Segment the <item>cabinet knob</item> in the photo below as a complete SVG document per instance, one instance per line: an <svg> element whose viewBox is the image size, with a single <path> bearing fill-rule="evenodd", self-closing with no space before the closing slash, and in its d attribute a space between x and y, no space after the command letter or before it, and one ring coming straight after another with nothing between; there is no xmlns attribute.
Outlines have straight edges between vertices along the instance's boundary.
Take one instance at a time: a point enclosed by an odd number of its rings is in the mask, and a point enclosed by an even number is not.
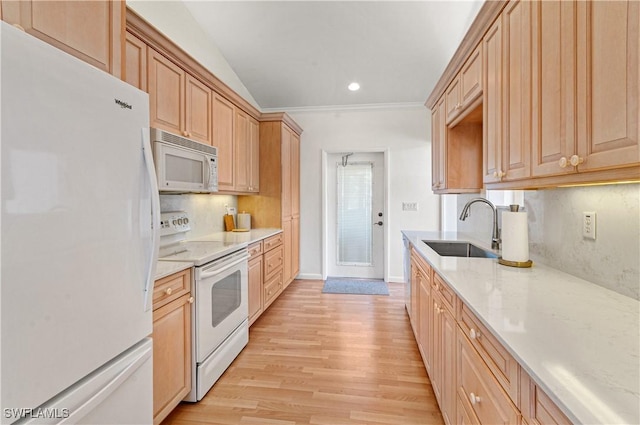
<svg viewBox="0 0 640 425"><path fill-rule="evenodd" d="M166 295L171 295L173 291L174 290L170 287L168 288L164 291Z"/></svg>
<svg viewBox="0 0 640 425"><path fill-rule="evenodd" d="M570 159L570 164L575 167L584 162L584 158L580 157L577 155L572 155Z"/></svg>
<svg viewBox="0 0 640 425"><path fill-rule="evenodd" d="M192 295L188 300L189 304L193 304L194 302L194 298Z"/></svg>
<svg viewBox="0 0 640 425"><path fill-rule="evenodd" d="M558 164L561 168L565 168L568 164L567 158L565 157L561 157L558 163Z"/></svg>
<svg viewBox="0 0 640 425"><path fill-rule="evenodd" d="M472 391L469 395L469 398L472 405L473 405L477 404L481 402L481 398L473 393Z"/></svg>
<svg viewBox="0 0 640 425"><path fill-rule="evenodd" d="M471 339L476 339L480 338L480 332L475 330L476 329L471 328L469 334Z"/></svg>

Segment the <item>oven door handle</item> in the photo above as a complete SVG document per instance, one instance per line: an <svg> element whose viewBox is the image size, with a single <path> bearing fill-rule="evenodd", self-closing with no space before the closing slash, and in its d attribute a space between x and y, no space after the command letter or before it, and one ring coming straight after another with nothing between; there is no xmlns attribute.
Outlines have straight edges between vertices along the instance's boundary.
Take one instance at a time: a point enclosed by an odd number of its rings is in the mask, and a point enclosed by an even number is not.
<svg viewBox="0 0 640 425"><path fill-rule="evenodd" d="M199 276L200 279L206 279L212 277L214 277L219 274L243 262L244 261L248 260L249 256L250 255L246 254L236 259L232 262L228 264L223 265L222 267L209 270L205 272L202 272Z"/></svg>

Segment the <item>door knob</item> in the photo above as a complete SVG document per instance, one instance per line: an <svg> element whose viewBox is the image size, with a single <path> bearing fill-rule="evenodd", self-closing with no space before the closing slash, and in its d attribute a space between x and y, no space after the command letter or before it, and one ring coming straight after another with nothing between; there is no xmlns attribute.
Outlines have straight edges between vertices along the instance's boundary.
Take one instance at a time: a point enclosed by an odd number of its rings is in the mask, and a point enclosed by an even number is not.
<svg viewBox="0 0 640 425"><path fill-rule="evenodd" d="M381 226L383 225L383 221L377 221L379 222L375 222L372 224Z"/></svg>

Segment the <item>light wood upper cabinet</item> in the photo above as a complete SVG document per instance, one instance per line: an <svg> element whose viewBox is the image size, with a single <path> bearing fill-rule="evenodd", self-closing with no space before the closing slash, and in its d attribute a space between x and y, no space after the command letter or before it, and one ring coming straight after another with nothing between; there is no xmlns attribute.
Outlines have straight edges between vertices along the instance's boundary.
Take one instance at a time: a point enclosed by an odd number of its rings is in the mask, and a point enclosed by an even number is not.
<svg viewBox="0 0 640 425"><path fill-rule="evenodd" d="M212 144L212 101L213 93L208 87L187 73L179 66L151 48L148 48L148 91L150 99L150 116L151 126L163 129L172 133L206 144Z"/></svg>
<svg viewBox="0 0 640 425"><path fill-rule="evenodd" d="M483 183L490 183L528 178L530 173L531 118L532 114L531 81L531 2L516 0L508 2L502 14L494 23L483 40L485 48L485 58L484 77L486 89L484 99L484 112Z"/></svg>
<svg viewBox="0 0 640 425"><path fill-rule="evenodd" d="M640 163L639 99L640 95L639 79L640 35L640 2L634 0L601 2L597 1L577 3L578 62L577 67L577 143L577 148L572 152L585 162L577 166L578 172L618 167Z"/></svg>
<svg viewBox="0 0 640 425"><path fill-rule="evenodd" d="M28 33L82 60L119 78L122 72L122 57L124 42L124 24L125 2L117 0L109 1L32 1L1 1L2 19L11 24L18 24Z"/></svg>
<svg viewBox="0 0 640 425"><path fill-rule="evenodd" d="M147 92L147 45L140 39L129 32L126 32L125 49L125 63L123 80L133 86L143 91Z"/></svg>
<svg viewBox="0 0 640 425"><path fill-rule="evenodd" d="M438 101L432 112L432 124L431 128L432 136L432 190L435 192L445 187L445 169L446 147L446 125L444 121L445 100L444 98Z"/></svg>
<svg viewBox="0 0 640 425"><path fill-rule="evenodd" d="M534 105L532 136L532 175L537 176L565 174L574 171L573 167L559 165L562 158L566 160L575 154L576 132L576 97L575 93L576 83L576 1L554 2L533 2L532 20L533 60L534 71L533 86Z"/></svg>
<svg viewBox="0 0 640 425"><path fill-rule="evenodd" d="M300 217L300 137L294 132L291 133L290 148L291 172L291 214L293 218Z"/></svg>
<svg viewBox="0 0 640 425"><path fill-rule="evenodd" d="M177 65L149 47L147 64L148 68L148 90L150 101L150 118L151 126L165 130L178 135L183 135L184 122L185 118L185 83L186 73Z"/></svg>
<svg viewBox="0 0 640 425"><path fill-rule="evenodd" d="M456 78L450 85L445 92L446 111L446 124L452 124L455 119L464 114L467 108L472 107L475 101L480 99L483 84L482 75L482 68L483 64L482 55L482 44L480 44L469 57Z"/></svg>
<svg viewBox="0 0 640 425"><path fill-rule="evenodd" d="M213 141L212 145L218 148L218 180L219 190L224 191L230 191L234 190L234 125L235 109L232 103L221 96L214 94L212 108Z"/></svg>
<svg viewBox="0 0 640 425"><path fill-rule="evenodd" d="M256 120L240 109L236 109L235 118L234 149L234 190L241 192L259 192L259 124Z"/></svg>
<svg viewBox="0 0 640 425"><path fill-rule="evenodd" d="M185 84L185 122L183 128L183 135L193 140L206 144L211 145L213 140L212 133L212 100L213 94L211 89L190 75L186 73Z"/></svg>
<svg viewBox="0 0 640 425"><path fill-rule="evenodd" d="M502 73L503 107L503 122L501 158L501 175L504 181L521 179L530 177L532 106L531 84L532 80L531 15L532 1L513 0L508 3L503 12L502 22L503 28L503 69Z"/></svg>
<svg viewBox="0 0 640 425"><path fill-rule="evenodd" d="M502 95L503 73L503 54L502 47L503 43L502 20L500 16L489 30L482 41L484 53L484 84L485 88L483 106L483 182L499 181L503 175L501 160L502 156L502 146L503 100Z"/></svg>

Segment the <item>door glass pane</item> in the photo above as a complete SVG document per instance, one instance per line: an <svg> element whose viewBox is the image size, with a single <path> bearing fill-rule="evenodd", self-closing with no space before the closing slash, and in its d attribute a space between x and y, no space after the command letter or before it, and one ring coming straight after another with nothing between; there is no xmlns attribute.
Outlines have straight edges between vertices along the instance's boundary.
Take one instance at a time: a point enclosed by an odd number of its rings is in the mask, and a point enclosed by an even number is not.
<svg viewBox="0 0 640 425"><path fill-rule="evenodd" d="M353 265L372 266L372 224L373 162L354 162L344 166L337 164L337 265Z"/></svg>
<svg viewBox="0 0 640 425"><path fill-rule="evenodd" d="M241 271L237 271L222 280L214 284L211 290L212 310L212 325L214 328L239 307L241 300Z"/></svg>

